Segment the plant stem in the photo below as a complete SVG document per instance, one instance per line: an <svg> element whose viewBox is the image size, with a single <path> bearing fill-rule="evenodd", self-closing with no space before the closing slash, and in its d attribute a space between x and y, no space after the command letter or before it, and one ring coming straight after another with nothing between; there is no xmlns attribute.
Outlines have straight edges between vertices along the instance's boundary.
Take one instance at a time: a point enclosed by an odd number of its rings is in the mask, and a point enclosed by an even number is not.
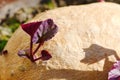
<svg viewBox="0 0 120 80"><path fill-rule="evenodd" d="M33 56L35 54L43 43L39 43L39 44L33 53Z"/></svg>
<svg viewBox="0 0 120 80"><path fill-rule="evenodd" d="M33 48L32 38L31 36L30 45L30 54L31 62L33 59L32 47Z"/></svg>
<svg viewBox="0 0 120 80"><path fill-rule="evenodd" d="M40 59L41 59L41 57L39 57L35 59L34 58L34 62Z"/></svg>

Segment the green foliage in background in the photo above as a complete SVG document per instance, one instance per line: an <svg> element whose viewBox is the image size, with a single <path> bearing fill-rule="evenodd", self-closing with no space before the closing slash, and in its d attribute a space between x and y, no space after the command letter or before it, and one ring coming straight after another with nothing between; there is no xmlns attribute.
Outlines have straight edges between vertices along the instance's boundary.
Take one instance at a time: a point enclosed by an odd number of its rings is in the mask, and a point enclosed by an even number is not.
<svg viewBox="0 0 120 80"><path fill-rule="evenodd" d="M7 40L0 40L0 53L2 51L7 42Z"/></svg>
<svg viewBox="0 0 120 80"><path fill-rule="evenodd" d="M0 36L0 53L2 51L8 40L11 36L14 31L15 33L15 30L19 27L20 23L15 17L11 17L13 18L9 18L5 20L6 21L2 23L3 29L5 28L10 31L6 31L9 33L6 34L2 34L2 31L0 31L1 35Z"/></svg>
<svg viewBox="0 0 120 80"><path fill-rule="evenodd" d="M20 24L20 22L14 17L10 18L9 17L3 25L5 27L9 27L13 33L19 26Z"/></svg>

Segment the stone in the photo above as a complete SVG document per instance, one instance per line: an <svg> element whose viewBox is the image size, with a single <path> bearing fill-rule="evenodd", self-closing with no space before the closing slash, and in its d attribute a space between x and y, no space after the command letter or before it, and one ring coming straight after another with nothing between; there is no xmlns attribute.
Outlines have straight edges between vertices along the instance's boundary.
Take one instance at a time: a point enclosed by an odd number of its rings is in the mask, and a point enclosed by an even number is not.
<svg viewBox="0 0 120 80"><path fill-rule="evenodd" d="M95 3L87 5L73 6L66 7L54 9L55 10L50 10L38 15L30 21L27 22L30 22L44 20L48 18L52 18L56 24L57 24L59 29L57 35L56 33L55 37L48 41L44 43L44 44L39 50L43 49L47 50L51 53L52 57L52 58L45 63L41 61L36 62L36 64L31 62L31 61L26 58L22 58L17 55L17 52L22 49L26 49L29 48L29 35L27 34L20 28L16 31L8 42L4 50L8 50L8 54L0 56L0 80L107 80L108 76L108 73L112 66L114 62L116 62L120 57L120 44L119 46L120 38L120 7L118 4L112 3L103 2L99 3ZM20 71L20 66L25 67L25 71ZM35 44L34 49L36 46Z"/></svg>

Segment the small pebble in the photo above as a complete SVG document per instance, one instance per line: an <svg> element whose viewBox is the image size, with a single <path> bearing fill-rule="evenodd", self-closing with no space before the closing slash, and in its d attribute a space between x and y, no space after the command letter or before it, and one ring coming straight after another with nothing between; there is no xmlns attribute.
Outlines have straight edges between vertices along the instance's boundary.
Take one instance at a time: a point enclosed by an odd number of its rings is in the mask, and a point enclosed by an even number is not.
<svg viewBox="0 0 120 80"><path fill-rule="evenodd" d="M26 66L25 68L23 65L21 67L20 65L18 69L22 72L24 72L26 70Z"/></svg>

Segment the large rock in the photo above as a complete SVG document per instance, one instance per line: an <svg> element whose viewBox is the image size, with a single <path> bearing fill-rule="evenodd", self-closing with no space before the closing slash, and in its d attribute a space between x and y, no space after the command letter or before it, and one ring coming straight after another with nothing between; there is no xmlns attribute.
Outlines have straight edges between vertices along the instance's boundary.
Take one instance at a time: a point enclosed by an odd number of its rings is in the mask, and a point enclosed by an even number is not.
<svg viewBox="0 0 120 80"><path fill-rule="evenodd" d="M49 41L45 42L41 49L45 49L49 51L52 55L53 57L45 64L42 63L44 62L36 62L37 64L31 63L28 59L24 58L20 58L17 54L18 50L25 49L29 48L29 36L20 28L16 31L7 44L4 50L8 50L8 54L6 55L2 55L0 58L0 74L1 80L107 80L108 71L110 70L113 64L120 56L120 43L119 45L120 39L120 7L118 4L101 2L103 3L96 3L87 5L66 7L48 11L44 13L38 15L30 22L44 20L48 18L52 18L59 27L59 30L55 37L53 38Z"/></svg>

